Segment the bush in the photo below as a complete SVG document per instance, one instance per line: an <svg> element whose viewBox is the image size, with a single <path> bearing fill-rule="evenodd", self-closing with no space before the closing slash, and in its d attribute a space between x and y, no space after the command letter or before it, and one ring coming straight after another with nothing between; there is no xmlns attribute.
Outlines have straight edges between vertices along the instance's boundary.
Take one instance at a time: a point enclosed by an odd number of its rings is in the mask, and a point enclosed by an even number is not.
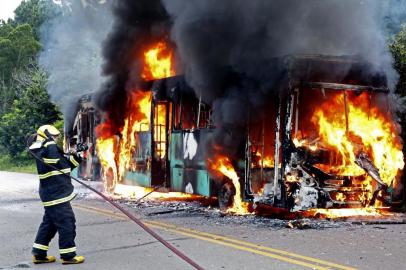
<svg viewBox="0 0 406 270"><path fill-rule="evenodd" d="M26 154L22 154L21 156L15 157L13 158L8 155L4 153L3 153L1 154L0 155L0 171L20 172L23 173L36 173L36 165L34 159Z"/></svg>

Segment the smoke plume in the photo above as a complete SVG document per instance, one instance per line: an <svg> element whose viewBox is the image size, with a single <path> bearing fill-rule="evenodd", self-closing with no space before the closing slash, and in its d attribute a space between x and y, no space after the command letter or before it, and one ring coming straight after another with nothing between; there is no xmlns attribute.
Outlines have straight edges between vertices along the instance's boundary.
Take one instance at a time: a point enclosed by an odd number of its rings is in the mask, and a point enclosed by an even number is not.
<svg viewBox="0 0 406 270"><path fill-rule="evenodd" d="M83 94L92 93L98 90L103 80L101 73L102 58L101 53L101 47L102 41L106 38L113 20L110 10L110 4L103 0L64 0L53 6L51 19L45 22L41 27L41 41L43 45L43 49L39 56L39 63L47 72L49 76L47 88L53 102L61 106L65 117L65 122L69 127L74 117L77 99Z"/></svg>
<svg viewBox="0 0 406 270"><path fill-rule="evenodd" d="M328 1L312 0L305 1L293 0L278 0L274 1L258 0L247 1L241 0L206 1L192 0L187 1L177 0L162 0L173 20L172 37L176 45L184 67L187 81L202 99L214 105L214 111L217 128L210 144L220 145L225 149L232 149L239 143L246 115L241 108L257 109L266 95L272 89L271 84L276 82L275 68L268 68L263 64L275 57L296 54L355 55L372 63L371 72L385 72L392 88L398 77L392 66L392 58L388 50L385 37L382 30L382 21L381 0L332 0ZM224 87L228 79L224 72L225 67L245 76L246 80L238 87Z"/></svg>
<svg viewBox="0 0 406 270"><path fill-rule="evenodd" d="M277 67L269 65L270 59L281 56L296 54L321 54L338 56L347 55L354 55L371 63L371 73L384 72L392 89L396 83L398 76L392 66L392 58L387 46L387 41L383 31L385 22L394 13L394 8L385 5L379 0L303 0L220 0L161 0L120 0L113 3L113 11L115 19L113 28L104 45L103 53L105 61L103 70L108 79L98 96L98 105L102 110L107 111L110 119L114 119L115 131L121 126L124 118L127 92L133 89L139 81L141 52L152 42L168 38L169 33L180 59L178 65L183 68L178 73L184 73L188 83L194 90L197 96L213 107L216 128L207 148L219 147L229 152L241 143L248 110L255 110L264 106L264 101L269 99L282 75ZM238 74L238 79L233 78L233 74Z"/></svg>

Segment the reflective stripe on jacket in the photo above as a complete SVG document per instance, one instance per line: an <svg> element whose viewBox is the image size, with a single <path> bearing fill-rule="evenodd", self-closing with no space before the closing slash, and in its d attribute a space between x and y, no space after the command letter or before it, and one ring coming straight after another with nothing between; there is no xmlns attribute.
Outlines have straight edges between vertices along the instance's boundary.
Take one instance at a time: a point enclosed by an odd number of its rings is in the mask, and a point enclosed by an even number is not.
<svg viewBox="0 0 406 270"><path fill-rule="evenodd" d="M49 139L41 143L41 147L32 149L35 155L42 159L43 162L36 160L38 175L40 180L39 189L39 194L44 206L48 207L67 202L72 200L75 196L73 192L74 188L71 182L71 178L68 176L73 168L77 167L82 160L76 155L72 154L66 155L56 144L53 140Z"/></svg>

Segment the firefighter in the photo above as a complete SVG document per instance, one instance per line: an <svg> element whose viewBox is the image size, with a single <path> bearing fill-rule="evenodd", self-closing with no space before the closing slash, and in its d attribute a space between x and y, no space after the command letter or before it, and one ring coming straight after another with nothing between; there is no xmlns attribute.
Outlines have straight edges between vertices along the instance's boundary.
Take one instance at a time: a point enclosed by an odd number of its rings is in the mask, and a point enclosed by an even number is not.
<svg viewBox="0 0 406 270"><path fill-rule="evenodd" d="M47 255L50 242L58 231L59 236L59 251L62 264L78 264L84 262L84 257L76 255L75 235L76 236L75 216L71 206L70 201L76 196L69 174L74 167L78 166L81 160L75 152L65 154L56 144L61 133L54 127L50 125L43 125L37 131L37 135L36 140L29 148L35 155L41 159L36 161L40 184L39 187L39 194L45 211L42 222L39 227L32 250L33 255L32 260L34 264L47 263L56 262L56 257ZM56 170L46 165L48 163L61 171Z"/></svg>

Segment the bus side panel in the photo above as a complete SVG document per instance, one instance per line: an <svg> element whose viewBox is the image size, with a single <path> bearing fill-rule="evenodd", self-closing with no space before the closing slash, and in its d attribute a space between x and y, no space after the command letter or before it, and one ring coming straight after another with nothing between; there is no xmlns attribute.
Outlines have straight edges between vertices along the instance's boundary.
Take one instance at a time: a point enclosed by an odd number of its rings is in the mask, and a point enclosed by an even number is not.
<svg viewBox="0 0 406 270"><path fill-rule="evenodd" d="M127 171L122 184L137 186L147 187L151 187L151 139L150 132L137 132L136 135L139 141L135 149L131 149L132 153L132 158L131 167Z"/></svg>
<svg viewBox="0 0 406 270"><path fill-rule="evenodd" d="M206 196L215 196L212 191L212 182L206 169L204 140L209 135L209 130L195 130L191 131L187 130L181 130L179 131L173 131L171 135L170 154L171 182L171 188L175 191L190 193Z"/></svg>

